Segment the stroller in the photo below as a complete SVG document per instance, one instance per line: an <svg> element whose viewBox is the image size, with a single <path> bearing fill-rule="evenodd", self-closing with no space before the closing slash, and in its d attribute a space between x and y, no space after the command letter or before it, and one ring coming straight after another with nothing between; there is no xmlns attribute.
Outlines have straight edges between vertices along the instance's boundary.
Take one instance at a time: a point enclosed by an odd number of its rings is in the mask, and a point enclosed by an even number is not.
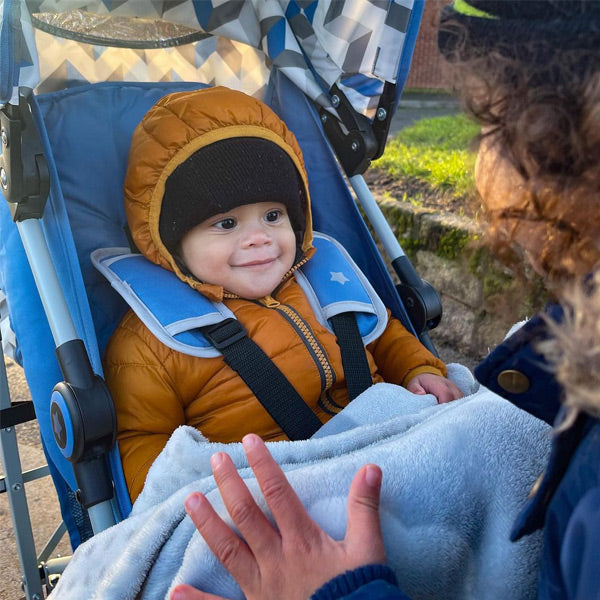
<svg viewBox="0 0 600 600"><path fill-rule="evenodd" d="M390 123L406 79L424 5L423 0L392 0L376 3L359 0L290 0L139 2L106 3L99 0L5 0L0 3L0 122L1 126L0 189L5 200L0 205L0 280L4 352L23 366L34 403L12 403L5 384L0 400L2 458L5 471L0 490L9 496L23 575L23 587L27 600L43 598L66 561L48 559L60 534L66 529L73 547L128 516L131 507L115 443L115 413L102 379L101 357L111 333L128 307L90 263L90 252L96 248L127 246L122 190L131 133L146 111L165 93L222 84L254 95L271 106L295 134L303 150L310 182L315 228L340 240L366 275L388 308L434 352L428 333L441 319L439 296L417 274L381 214L361 175L383 153ZM40 555L36 553L23 483L50 473L65 521ZM23 475L13 426L36 418L49 466ZM395 284L348 187L348 181L399 279Z"/></svg>

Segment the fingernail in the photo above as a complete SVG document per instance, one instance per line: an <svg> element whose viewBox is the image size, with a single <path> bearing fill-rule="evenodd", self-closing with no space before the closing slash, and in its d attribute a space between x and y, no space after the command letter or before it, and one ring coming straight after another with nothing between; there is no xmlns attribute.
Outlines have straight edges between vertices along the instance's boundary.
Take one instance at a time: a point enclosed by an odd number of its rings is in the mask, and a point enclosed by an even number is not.
<svg viewBox="0 0 600 600"><path fill-rule="evenodd" d="M184 600L188 597L189 597L186 593L185 589L180 588L182 587L177 587L171 592L170 599L168 600Z"/></svg>
<svg viewBox="0 0 600 600"><path fill-rule="evenodd" d="M247 450L257 446L260 440L260 438L255 434L247 434L247 435L243 437L242 441L243 447Z"/></svg>
<svg viewBox="0 0 600 600"><path fill-rule="evenodd" d="M214 469L223 462L224 458L224 453L220 452L217 452L211 456L210 463L212 468Z"/></svg>
<svg viewBox="0 0 600 600"><path fill-rule="evenodd" d="M202 502L202 496L197 493L193 493L188 496L184 502L186 510L189 512L198 509Z"/></svg>
<svg viewBox="0 0 600 600"><path fill-rule="evenodd" d="M381 482L381 470L377 467L373 465L367 465L365 475L365 480L368 486L375 488L379 486Z"/></svg>

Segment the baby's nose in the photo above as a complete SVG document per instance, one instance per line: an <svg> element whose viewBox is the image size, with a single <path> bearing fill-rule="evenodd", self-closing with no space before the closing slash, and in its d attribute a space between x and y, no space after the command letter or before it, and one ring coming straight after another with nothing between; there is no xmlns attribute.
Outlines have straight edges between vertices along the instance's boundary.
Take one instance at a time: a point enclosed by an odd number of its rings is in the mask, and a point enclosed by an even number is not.
<svg viewBox="0 0 600 600"><path fill-rule="evenodd" d="M248 226L244 233L244 238L243 243L248 246L261 245L267 244L271 242L271 237L267 231L262 227L258 224Z"/></svg>

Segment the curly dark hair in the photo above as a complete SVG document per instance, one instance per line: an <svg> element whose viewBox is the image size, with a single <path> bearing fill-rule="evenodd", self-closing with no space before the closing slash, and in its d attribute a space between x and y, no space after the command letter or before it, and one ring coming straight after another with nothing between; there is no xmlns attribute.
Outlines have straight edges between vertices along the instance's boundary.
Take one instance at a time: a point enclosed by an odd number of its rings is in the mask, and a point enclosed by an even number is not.
<svg viewBox="0 0 600 600"><path fill-rule="evenodd" d="M581 44L576 44L577 36L562 45L558 36L549 34L553 27L538 27L533 35L517 40L514 36L480 37L486 43L473 43L474 24L464 19L453 19L447 13L440 26L440 47L452 65L453 82L466 112L482 125L481 137L490 140L526 181L525 198L518 205L488 213L491 236L497 251L516 244L535 256L537 264L549 274L555 276L569 276L585 273L600 262L600 45L588 43L590 38L580 35ZM496 19L493 24L497 31L502 22ZM600 18L596 15L596 25L600 30ZM486 26L485 19L478 20Z"/></svg>

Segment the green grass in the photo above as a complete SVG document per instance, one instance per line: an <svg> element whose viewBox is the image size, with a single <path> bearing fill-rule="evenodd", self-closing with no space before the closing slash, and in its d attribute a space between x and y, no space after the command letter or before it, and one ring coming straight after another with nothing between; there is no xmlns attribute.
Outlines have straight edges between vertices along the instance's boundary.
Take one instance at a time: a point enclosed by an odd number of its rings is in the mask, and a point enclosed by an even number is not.
<svg viewBox="0 0 600 600"><path fill-rule="evenodd" d="M403 130L392 140L388 142L384 156L372 164L376 167L383 169L391 176L399 179L407 177L419 179L426 182L434 188L446 191L458 196L470 195L474 190L473 173L475 153L468 148L480 129L464 115L458 115L424 119Z"/></svg>

